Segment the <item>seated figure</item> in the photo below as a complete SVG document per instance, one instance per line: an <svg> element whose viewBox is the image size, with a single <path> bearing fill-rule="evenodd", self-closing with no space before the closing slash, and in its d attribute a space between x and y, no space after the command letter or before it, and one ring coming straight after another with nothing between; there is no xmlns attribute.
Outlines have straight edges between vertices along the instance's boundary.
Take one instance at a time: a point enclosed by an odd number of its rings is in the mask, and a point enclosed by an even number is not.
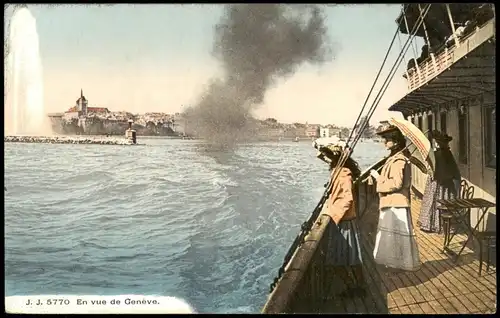
<svg viewBox="0 0 500 318"><path fill-rule="evenodd" d="M459 26L452 35L450 35L446 41L446 46L449 47L453 46L455 43L455 36L459 41L464 35L464 31L467 25L468 26L470 23L470 21L468 21L464 24L466 25Z"/></svg>
<svg viewBox="0 0 500 318"><path fill-rule="evenodd" d="M419 64L426 60L429 56L429 46L427 43L423 45L422 48L420 57L416 59L417 64Z"/></svg>
<svg viewBox="0 0 500 318"><path fill-rule="evenodd" d="M416 58L411 58L408 63L407 66L407 70L409 70L413 68L416 68L417 64L416 60L414 59Z"/></svg>

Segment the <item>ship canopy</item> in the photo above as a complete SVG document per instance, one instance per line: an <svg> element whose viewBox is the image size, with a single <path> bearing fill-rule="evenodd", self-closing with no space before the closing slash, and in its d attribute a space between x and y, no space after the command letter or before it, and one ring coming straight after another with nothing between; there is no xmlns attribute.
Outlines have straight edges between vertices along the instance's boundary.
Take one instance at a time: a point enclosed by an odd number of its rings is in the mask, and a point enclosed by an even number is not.
<svg viewBox="0 0 500 318"><path fill-rule="evenodd" d="M433 4L429 9L423 20L423 24L417 29L415 35L421 37L425 37L424 23L430 36L434 35L441 38L446 37L453 32L450 25L448 12L445 4ZM399 27L399 31L404 34L410 34L409 30L413 30L421 14L420 10L423 6L416 3L412 3L408 4L404 4L402 12L395 21ZM449 6L454 23L462 24L471 18L471 13L477 9L483 4L480 3L450 3Z"/></svg>

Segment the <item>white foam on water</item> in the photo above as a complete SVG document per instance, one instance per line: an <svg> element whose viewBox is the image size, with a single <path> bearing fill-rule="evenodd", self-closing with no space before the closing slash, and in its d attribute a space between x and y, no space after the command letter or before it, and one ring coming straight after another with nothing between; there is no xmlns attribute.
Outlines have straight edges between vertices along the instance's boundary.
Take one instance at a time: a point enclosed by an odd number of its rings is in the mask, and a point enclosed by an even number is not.
<svg viewBox="0 0 500 318"><path fill-rule="evenodd" d="M124 314L132 313L137 314L185 314L196 313L193 307L183 299L167 296L127 295L106 296L92 295L30 295L28 296L11 296L5 297L5 308L7 313L40 314Z"/></svg>
<svg viewBox="0 0 500 318"><path fill-rule="evenodd" d="M133 145L133 142L129 139L125 138L107 137L81 137L59 136L23 136L17 135L15 136L4 136L4 142L39 143L62 144L91 144L114 145Z"/></svg>

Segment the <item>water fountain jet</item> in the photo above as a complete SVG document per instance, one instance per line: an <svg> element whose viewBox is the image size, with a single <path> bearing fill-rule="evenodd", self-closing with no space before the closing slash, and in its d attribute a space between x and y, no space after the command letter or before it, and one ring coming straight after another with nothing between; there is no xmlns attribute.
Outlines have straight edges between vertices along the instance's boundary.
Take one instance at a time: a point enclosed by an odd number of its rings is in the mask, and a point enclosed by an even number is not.
<svg viewBox="0 0 500 318"><path fill-rule="evenodd" d="M36 24L36 20L26 6L21 6L16 9L10 21L9 38L9 49L7 53L7 59L6 76L7 82L5 111L5 125L6 133L10 135L52 135L51 128L44 110L42 66L39 48L39 41Z"/></svg>

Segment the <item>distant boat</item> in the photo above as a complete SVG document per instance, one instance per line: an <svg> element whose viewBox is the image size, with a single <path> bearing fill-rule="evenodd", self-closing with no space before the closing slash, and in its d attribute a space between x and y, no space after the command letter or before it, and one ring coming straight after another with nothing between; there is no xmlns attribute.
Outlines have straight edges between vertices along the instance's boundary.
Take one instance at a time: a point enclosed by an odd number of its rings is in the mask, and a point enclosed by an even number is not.
<svg viewBox="0 0 500 318"><path fill-rule="evenodd" d="M300 138L299 137L295 137L294 142L299 142Z"/></svg>

